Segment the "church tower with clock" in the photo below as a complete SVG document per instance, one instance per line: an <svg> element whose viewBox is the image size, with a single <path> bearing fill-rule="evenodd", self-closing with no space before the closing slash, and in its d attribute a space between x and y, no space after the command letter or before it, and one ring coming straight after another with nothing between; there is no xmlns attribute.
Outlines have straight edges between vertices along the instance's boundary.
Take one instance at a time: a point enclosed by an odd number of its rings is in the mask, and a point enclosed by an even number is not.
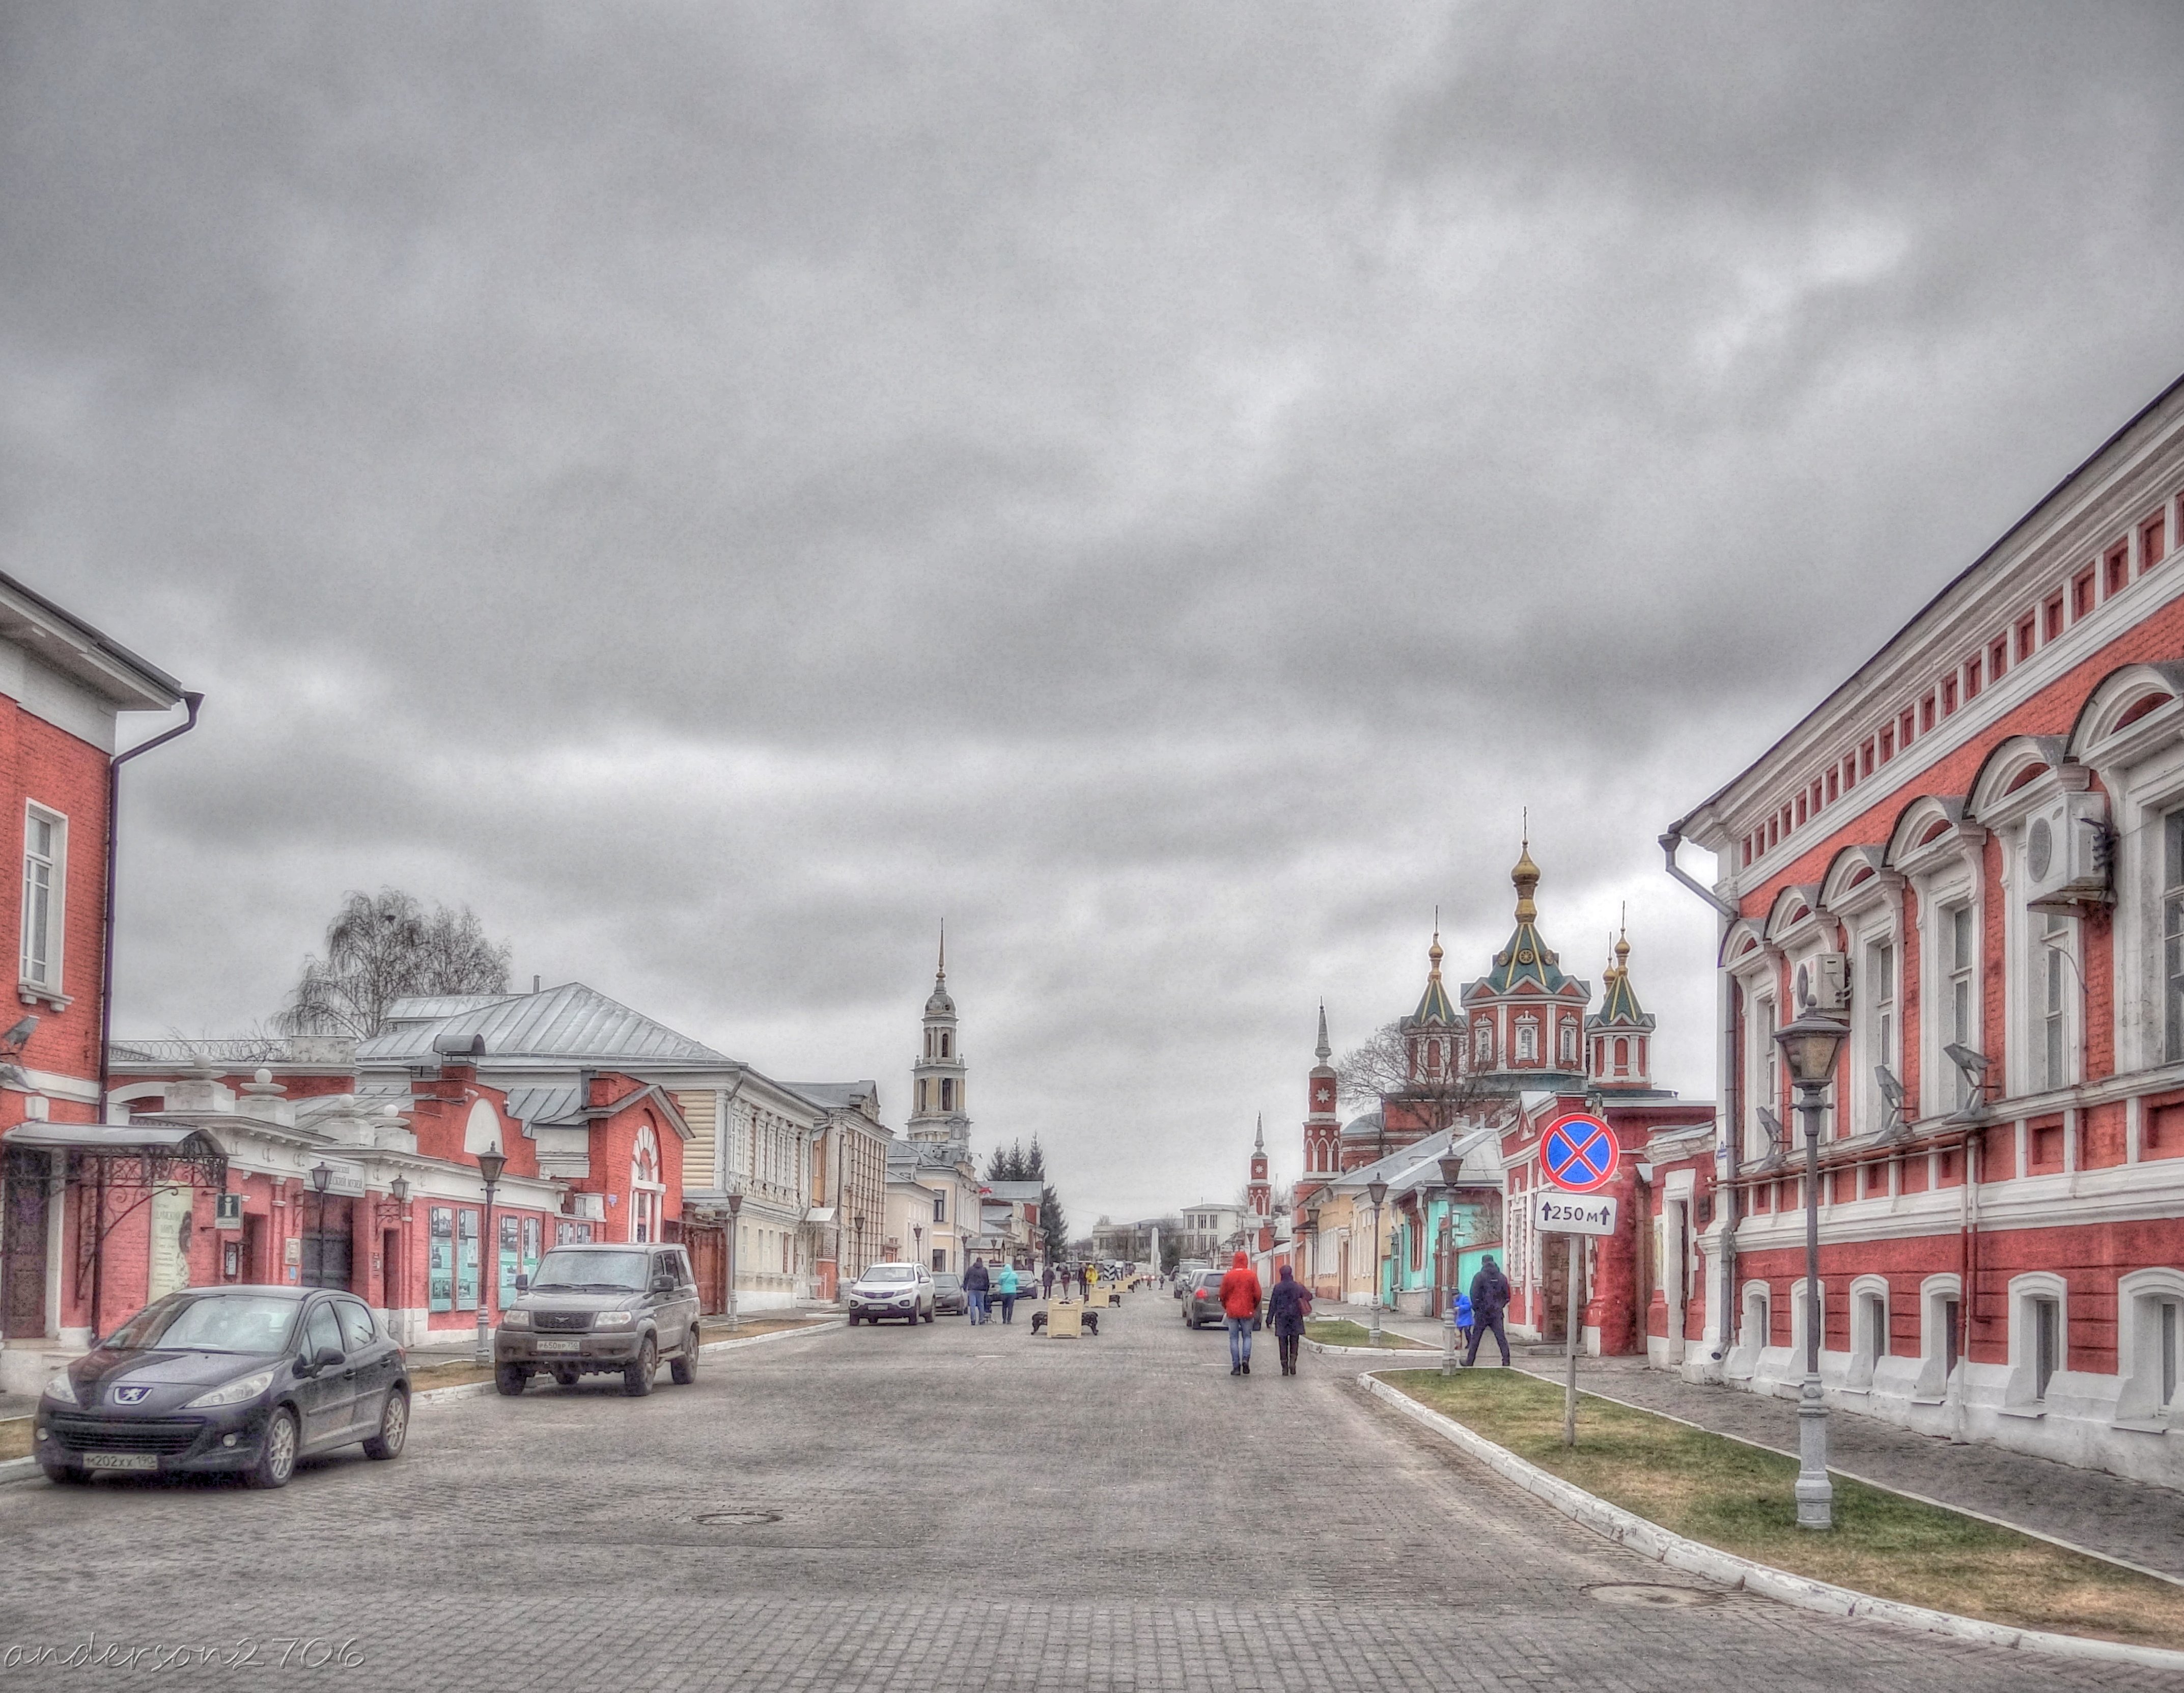
<svg viewBox="0 0 2184 1693"><path fill-rule="evenodd" d="M1331 1054L1324 1005L1319 1010L1317 1061L1307 1078L1307 1114L1304 1122L1304 1174L1307 1181L1299 1185L1317 1185L1310 1178L1330 1177L1340 1172L1340 1122L1337 1105L1338 1078L1330 1063Z"/></svg>

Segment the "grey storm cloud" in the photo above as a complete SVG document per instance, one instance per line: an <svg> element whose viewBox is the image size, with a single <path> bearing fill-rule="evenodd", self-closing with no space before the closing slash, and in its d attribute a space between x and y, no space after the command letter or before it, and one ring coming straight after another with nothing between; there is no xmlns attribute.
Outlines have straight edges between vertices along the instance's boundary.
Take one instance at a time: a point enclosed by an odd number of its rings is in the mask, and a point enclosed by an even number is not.
<svg viewBox="0 0 2184 1693"><path fill-rule="evenodd" d="M119 1014L124 1030L237 1030L270 1014L343 889L392 884L476 908L526 976L578 977L782 1075L873 1075L898 1112L938 921L947 918L982 1140L1041 1134L1079 1221L1231 1194L1259 1110L1288 1170L1317 1000L1347 1043L1412 1003L1436 905L1455 974L1473 974L1506 930L1519 808L1529 807L1548 935L1591 977L1624 906L1672 1083L1710 1088L1711 917L1659 872L1654 835L1763 747L2182 365L2179 13L2168 6L428 6L0 7L0 565L208 693L202 728L129 771Z"/></svg>

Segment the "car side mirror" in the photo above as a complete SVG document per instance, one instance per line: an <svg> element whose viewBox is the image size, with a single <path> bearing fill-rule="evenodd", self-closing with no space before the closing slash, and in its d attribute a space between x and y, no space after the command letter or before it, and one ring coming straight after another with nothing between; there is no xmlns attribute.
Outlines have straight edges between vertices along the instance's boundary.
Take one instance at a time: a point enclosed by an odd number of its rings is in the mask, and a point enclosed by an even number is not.
<svg viewBox="0 0 2184 1693"><path fill-rule="evenodd" d="M345 1355L339 1348L321 1346L318 1351L313 1360L315 1367L320 1369L339 1367L345 1362Z"/></svg>
<svg viewBox="0 0 2184 1693"><path fill-rule="evenodd" d="M520 1273L515 1277L514 1284L516 1291L520 1294L526 1292L530 1285L530 1278L527 1275Z"/></svg>
<svg viewBox="0 0 2184 1693"><path fill-rule="evenodd" d="M655 1276L651 1284L652 1290L656 1293L672 1293L677 1286L676 1278L671 1274L664 1273Z"/></svg>

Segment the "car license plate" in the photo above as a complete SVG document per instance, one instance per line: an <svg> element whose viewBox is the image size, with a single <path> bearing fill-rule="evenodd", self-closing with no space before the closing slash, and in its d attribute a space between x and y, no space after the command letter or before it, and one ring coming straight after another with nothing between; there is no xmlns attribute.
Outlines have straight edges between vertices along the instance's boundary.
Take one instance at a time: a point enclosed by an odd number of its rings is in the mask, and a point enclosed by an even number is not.
<svg viewBox="0 0 2184 1693"><path fill-rule="evenodd" d="M573 1339L542 1339L535 1341L535 1351L539 1354L576 1354L581 1351L582 1341Z"/></svg>
<svg viewBox="0 0 2184 1693"><path fill-rule="evenodd" d="M86 1469L120 1471L153 1471L158 1469L159 1459L155 1455L131 1453L94 1453L85 1456L84 1463Z"/></svg>

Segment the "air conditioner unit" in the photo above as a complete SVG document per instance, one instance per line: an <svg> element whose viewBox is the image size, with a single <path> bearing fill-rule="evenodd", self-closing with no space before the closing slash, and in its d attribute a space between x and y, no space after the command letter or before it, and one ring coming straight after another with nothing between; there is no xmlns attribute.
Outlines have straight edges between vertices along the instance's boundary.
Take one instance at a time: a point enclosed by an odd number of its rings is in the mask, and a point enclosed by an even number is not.
<svg viewBox="0 0 2184 1693"><path fill-rule="evenodd" d="M2104 795L2091 792L2057 794L2032 813L2025 822L2021 862L2025 903L2034 910L2064 910L2110 900L2112 838L2108 829Z"/></svg>
<svg viewBox="0 0 2184 1693"><path fill-rule="evenodd" d="M1847 1009L1849 996L1847 961L1841 953L1830 951L1819 953L1797 966L1794 983L1794 995L1798 1015L1808 1009L1827 1015L1839 1015Z"/></svg>

